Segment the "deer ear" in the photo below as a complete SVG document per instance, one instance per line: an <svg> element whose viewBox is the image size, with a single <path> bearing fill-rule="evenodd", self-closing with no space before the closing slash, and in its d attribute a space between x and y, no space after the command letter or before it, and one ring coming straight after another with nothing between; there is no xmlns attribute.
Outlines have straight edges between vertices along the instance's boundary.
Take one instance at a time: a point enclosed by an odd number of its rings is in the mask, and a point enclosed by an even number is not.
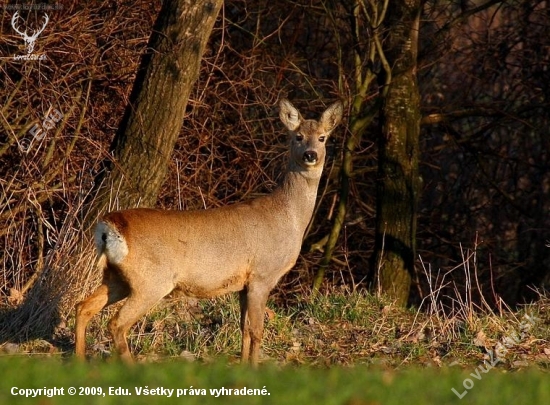
<svg viewBox="0 0 550 405"><path fill-rule="evenodd" d="M280 104L279 102L280 112L279 117L283 124L291 131L296 130L300 125L302 121L302 117L298 110L286 99L281 99Z"/></svg>
<svg viewBox="0 0 550 405"><path fill-rule="evenodd" d="M323 113L321 117L320 122L325 132L331 132L340 122L342 118L343 114L343 105L341 101L338 101L327 108L327 110Z"/></svg>

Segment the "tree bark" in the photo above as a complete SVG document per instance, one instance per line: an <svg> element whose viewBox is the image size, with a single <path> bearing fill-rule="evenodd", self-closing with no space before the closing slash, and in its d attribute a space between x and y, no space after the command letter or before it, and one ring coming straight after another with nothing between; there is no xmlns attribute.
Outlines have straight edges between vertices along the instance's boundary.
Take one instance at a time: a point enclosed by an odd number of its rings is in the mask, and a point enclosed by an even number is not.
<svg viewBox="0 0 550 405"><path fill-rule="evenodd" d="M100 187L100 192L94 204L94 212L100 214L108 208L123 209L138 206L155 206L158 192L163 183L170 158L182 125L190 93L198 77L200 64L209 37L222 4L224 0L212 0L195 2L187 0L167 0L163 4L149 40L148 51L143 57L125 113L111 147L113 158L108 166Z"/></svg>
<svg viewBox="0 0 550 405"><path fill-rule="evenodd" d="M385 55L391 68L391 78L383 98L380 114L380 126L377 192L377 207L375 249L373 259L375 287L379 293L386 294L400 306L406 305L408 300L415 259L415 241L417 205L421 184L418 171L420 114L419 95L416 77L419 19L421 8L421 0L391 1L384 25L388 35L385 46Z"/></svg>

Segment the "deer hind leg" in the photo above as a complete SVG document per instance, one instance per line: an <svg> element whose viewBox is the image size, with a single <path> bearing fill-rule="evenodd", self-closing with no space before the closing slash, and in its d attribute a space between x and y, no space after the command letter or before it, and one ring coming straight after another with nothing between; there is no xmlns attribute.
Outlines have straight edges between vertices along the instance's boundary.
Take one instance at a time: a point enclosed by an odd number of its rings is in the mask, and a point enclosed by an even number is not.
<svg viewBox="0 0 550 405"><path fill-rule="evenodd" d="M128 298L117 314L113 317L109 323L109 329L112 335L115 348L122 360L128 363L132 363L132 356L129 349L127 341L127 332L133 324L137 322L150 309L166 295L171 292L171 288L163 289L158 289L148 291L140 290L139 292L133 290Z"/></svg>
<svg viewBox="0 0 550 405"><path fill-rule="evenodd" d="M97 288L93 294L81 302L77 304L76 309L75 348L76 357L83 359L85 356L85 335L87 325L91 318L104 308L125 298L129 293L128 285L121 279L116 271L108 267L104 271L103 282L101 286Z"/></svg>
<svg viewBox="0 0 550 405"><path fill-rule="evenodd" d="M249 334L250 350L250 361L253 366L257 366L259 358L264 325L263 326L265 309L267 300L269 294L269 290L261 289L250 289L247 294L247 319L248 321L244 328L243 337L245 333Z"/></svg>

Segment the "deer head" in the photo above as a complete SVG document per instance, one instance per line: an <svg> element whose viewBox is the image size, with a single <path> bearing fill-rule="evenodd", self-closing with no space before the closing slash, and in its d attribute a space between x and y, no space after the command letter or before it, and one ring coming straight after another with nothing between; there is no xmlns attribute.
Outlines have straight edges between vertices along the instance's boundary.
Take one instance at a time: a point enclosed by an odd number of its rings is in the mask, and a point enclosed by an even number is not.
<svg viewBox="0 0 550 405"><path fill-rule="evenodd" d="M44 22L41 28L33 31L32 35L28 35L26 30L23 32L18 29L16 25L16 21L21 18L17 11L13 16L11 22L12 26L17 33L23 38L26 44L27 53L30 54L33 52L35 42L40 33L43 31L49 21L49 18L47 14L44 15Z"/></svg>

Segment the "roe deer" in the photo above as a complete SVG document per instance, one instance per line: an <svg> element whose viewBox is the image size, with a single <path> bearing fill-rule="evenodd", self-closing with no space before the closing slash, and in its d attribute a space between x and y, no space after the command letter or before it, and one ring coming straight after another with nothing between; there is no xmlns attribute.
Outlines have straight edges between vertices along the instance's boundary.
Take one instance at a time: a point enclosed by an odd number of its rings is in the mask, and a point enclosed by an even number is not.
<svg viewBox="0 0 550 405"><path fill-rule="evenodd" d="M154 305L173 290L180 289L188 297L207 298L238 291L240 295L242 343L241 358L243 362L258 363L266 302L269 294L280 278L293 267L299 255L304 233L313 213L317 191L325 160L325 145L329 135L342 119L343 107L341 101L331 105L322 115L319 121L303 119L298 110L287 100L280 101L280 119L290 132L290 155L288 167L283 181L270 195L224 207L192 211L176 211L140 208L108 213L95 227L95 242L99 258L99 264L103 269L103 283L93 294L76 306L76 356L85 357L85 329L90 319L104 307L127 298L120 310L109 323L109 329L122 360L132 361L126 338L127 330Z"/></svg>

